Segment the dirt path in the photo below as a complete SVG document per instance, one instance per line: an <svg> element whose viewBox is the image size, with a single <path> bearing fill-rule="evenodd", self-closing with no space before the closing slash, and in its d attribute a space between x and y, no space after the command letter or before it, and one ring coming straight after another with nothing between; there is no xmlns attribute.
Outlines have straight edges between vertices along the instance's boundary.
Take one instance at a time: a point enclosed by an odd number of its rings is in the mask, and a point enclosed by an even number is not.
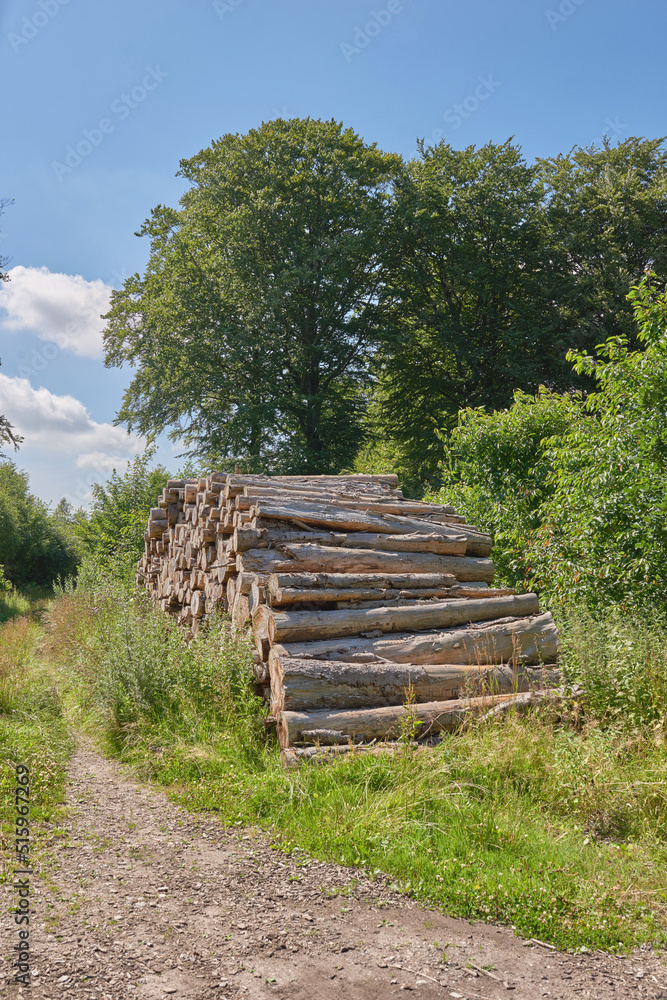
<svg viewBox="0 0 667 1000"><path fill-rule="evenodd" d="M33 879L35 916L31 934L33 988L22 992L24 998L170 998L280 998L284 1000L376 1000L407 995L474 1000L506 997L593 998L667 997L667 970L648 951L623 960L601 955L569 956L522 942L507 930L448 918L387 891L384 882L367 881L350 869L283 855L262 835L226 830L212 818L191 815L168 801L163 793L137 784L118 766L82 746L71 763L67 833L54 841L47 873ZM0 997L19 997L21 990L10 982L9 963L3 962ZM6 917L3 921L3 958L9 951ZM3 912L14 902L6 897Z"/></svg>

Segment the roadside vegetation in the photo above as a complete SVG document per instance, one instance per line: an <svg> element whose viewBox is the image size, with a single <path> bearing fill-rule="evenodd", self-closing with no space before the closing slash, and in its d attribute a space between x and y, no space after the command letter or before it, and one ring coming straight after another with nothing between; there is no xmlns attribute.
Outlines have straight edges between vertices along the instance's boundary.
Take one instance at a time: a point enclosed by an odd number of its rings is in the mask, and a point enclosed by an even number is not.
<svg viewBox="0 0 667 1000"><path fill-rule="evenodd" d="M52 671L40 655L43 628L32 615L20 613L0 625L0 839L2 843L3 864L0 879L12 879L13 867L16 766L22 764L29 767L30 784L31 858L36 865L47 840L57 833L62 815L68 761L73 747L73 739L63 711L63 692ZM25 598L16 598L22 605L15 610L23 611L22 603L31 603Z"/></svg>
<svg viewBox="0 0 667 1000"><path fill-rule="evenodd" d="M568 948L626 949L640 942L664 943L667 929L667 889L663 877L667 857L667 757L663 724L667 691L667 641L660 621L651 628L615 613L603 619L572 615L564 625L564 669L569 681L582 687L561 713L551 708L501 721L474 724L432 749L415 748L408 740L396 754L353 754L344 761L285 772L263 725L263 706L251 691L248 648L229 637L225 620L213 621L187 646L180 630L145 598L103 574L78 590L61 592L48 612L45 653L68 689L73 722L111 754L134 766L139 776L159 783L190 809L214 810L226 824L252 824L269 830L281 851L302 850L318 857L386 873L395 887L457 915L512 924L520 934Z"/></svg>

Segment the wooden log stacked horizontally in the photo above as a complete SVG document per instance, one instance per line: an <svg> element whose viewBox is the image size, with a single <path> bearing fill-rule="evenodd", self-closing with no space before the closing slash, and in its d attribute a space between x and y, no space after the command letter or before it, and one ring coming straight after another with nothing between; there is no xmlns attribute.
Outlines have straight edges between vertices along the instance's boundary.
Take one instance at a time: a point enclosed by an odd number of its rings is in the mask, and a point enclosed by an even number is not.
<svg viewBox="0 0 667 1000"><path fill-rule="evenodd" d="M418 737L457 727L467 714L488 712L517 693L554 681L559 637L550 613L540 613L537 596L494 587L490 537L470 526L449 506L404 499L396 476L279 477L214 473L200 480L170 480L151 514L145 535L146 550L138 565L137 583L146 587L160 605L195 633L204 617L216 609L228 611L237 633L250 623L257 651L255 677L270 707L282 746L366 742L409 733Z"/></svg>

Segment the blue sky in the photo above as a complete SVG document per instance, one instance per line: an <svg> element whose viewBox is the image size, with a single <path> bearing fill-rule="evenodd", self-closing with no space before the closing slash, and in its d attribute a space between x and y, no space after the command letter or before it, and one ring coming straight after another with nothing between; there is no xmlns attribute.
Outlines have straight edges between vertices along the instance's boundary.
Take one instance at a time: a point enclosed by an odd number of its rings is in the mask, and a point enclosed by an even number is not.
<svg viewBox="0 0 667 1000"><path fill-rule="evenodd" d="M142 442L111 426L130 372L103 368L100 315L111 288L145 264L148 246L134 235L151 208L160 203L175 205L183 189L177 164L226 132L243 132L275 116L335 117L387 150L413 155L416 137L445 138L457 147L516 137L528 159L556 154L602 137L661 136L667 132L664 110L667 69L664 53L667 8L657 0L637 6L626 0L485 0L377 0L135 0L101 4L72 0L6 0L0 6L0 83L3 100L0 169L0 196L15 199L0 221L0 253L10 257L11 281L0 288L0 407L26 438L15 460L30 474L34 491L48 501L88 502L89 485L142 449ZM163 442L159 456L174 469L179 448Z"/></svg>

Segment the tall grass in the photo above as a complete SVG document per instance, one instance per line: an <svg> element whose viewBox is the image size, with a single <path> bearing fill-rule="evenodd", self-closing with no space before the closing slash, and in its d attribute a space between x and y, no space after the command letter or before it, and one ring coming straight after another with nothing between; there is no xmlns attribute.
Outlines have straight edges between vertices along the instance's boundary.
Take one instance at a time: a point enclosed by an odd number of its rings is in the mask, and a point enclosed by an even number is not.
<svg viewBox="0 0 667 1000"><path fill-rule="evenodd" d="M68 669L77 687L80 705L101 726L112 750L127 756L148 730L159 753L163 748L213 744L234 746L234 755L243 752L253 757L262 752L262 702L254 696L250 679L251 654L247 646L232 639L223 619L210 620L193 642L186 642L183 630L164 614L156 612L146 593L128 592L110 577L101 577L90 590L63 590L53 603L47 617L45 654Z"/></svg>
<svg viewBox="0 0 667 1000"><path fill-rule="evenodd" d="M627 729L639 729L650 725L660 731L667 720L667 615L655 611L631 615L616 607L595 616L583 606L564 610L561 616L562 653L561 661L569 681L581 685L586 710L602 725L620 724Z"/></svg>
<svg viewBox="0 0 667 1000"><path fill-rule="evenodd" d="M10 834L12 828L16 779L15 770L18 764L28 765L30 775L32 831L38 843L43 833L43 824L54 819L64 798L67 761L71 752L72 744L63 715L61 699L53 677L39 656L40 625L25 615L0 624L0 830L4 835L3 853L14 843ZM10 877L12 867L3 865L4 877Z"/></svg>

